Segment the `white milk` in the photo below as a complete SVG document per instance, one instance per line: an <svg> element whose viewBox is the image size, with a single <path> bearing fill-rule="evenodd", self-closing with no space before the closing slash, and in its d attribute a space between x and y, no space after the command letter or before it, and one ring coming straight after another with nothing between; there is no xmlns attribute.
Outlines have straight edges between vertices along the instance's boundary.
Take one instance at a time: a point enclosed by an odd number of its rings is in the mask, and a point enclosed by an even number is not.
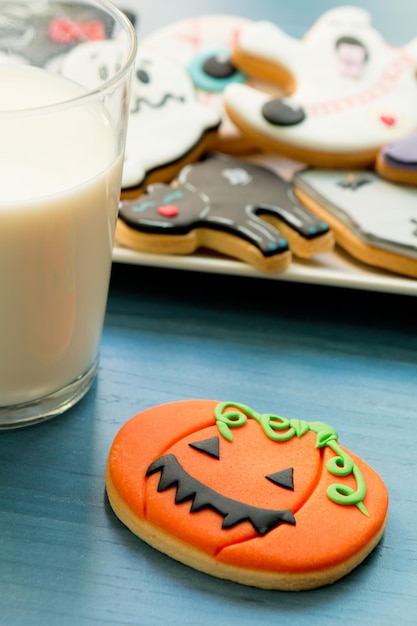
<svg viewBox="0 0 417 626"><path fill-rule="evenodd" d="M93 103L52 114L47 112L30 116L21 110L16 118L5 111L42 105L78 96L82 92L78 86L40 70L18 65L0 66L0 389L0 407L36 399L63 387L85 372L94 361L98 353L106 302L114 231L120 187L121 159L117 157L116 134L99 104Z"/></svg>

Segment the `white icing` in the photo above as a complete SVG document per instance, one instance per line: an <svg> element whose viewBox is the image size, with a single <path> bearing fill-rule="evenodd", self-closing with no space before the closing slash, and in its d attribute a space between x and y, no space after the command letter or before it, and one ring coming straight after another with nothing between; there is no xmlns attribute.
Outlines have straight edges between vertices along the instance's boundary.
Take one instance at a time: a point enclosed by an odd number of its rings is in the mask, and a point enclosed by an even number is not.
<svg viewBox="0 0 417 626"><path fill-rule="evenodd" d="M241 30L251 24L251 20L242 17L229 15L205 15L183 20L168 25L145 37L141 43L147 47L152 46L159 51L164 52L185 66L198 54L208 51L233 47Z"/></svg>
<svg viewBox="0 0 417 626"><path fill-rule="evenodd" d="M339 152L353 153L377 147L407 134L410 129L409 121L411 117L414 121L413 127L417 127L417 98L413 99L414 111L410 111L410 102L406 100L397 103L396 114L398 121L396 128L388 127L381 128L380 117L387 114L390 109L383 105L369 107L365 110L361 109L348 110L342 113L325 116L311 116L303 123L293 126L273 126L266 121L262 114L262 106L270 99L268 95L248 86L242 85L229 85L225 92L225 101L244 122L260 133L271 139L302 148L316 149L326 153Z"/></svg>
<svg viewBox="0 0 417 626"><path fill-rule="evenodd" d="M403 185L396 185L383 180L371 171L354 171L311 169L296 174L294 183L317 200L327 210L337 216L362 239L373 246L394 251L406 256L417 257L417 189ZM344 186L339 184L347 180L352 177L352 186ZM354 182L362 179L370 181L356 186Z"/></svg>
<svg viewBox="0 0 417 626"><path fill-rule="evenodd" d="M125 56L125 47L121 45L122 41L117 39L109 40L87 41L73 48L68 54L60 55L49 62L47 67L59 72L68 79L76 81L89 89L93 89L99 86L113 76L119 71L123 64Z"/></svg>
<svg viewBox="0 0 417 626"><path fill-rule="evenodd" d="M235 186L235 185L244 186L250 184L252 181L252 176L243 168L237 167L235 168L226 168L221 172L222 176L228 180L230 185Z"/></svg>
<svg viewBox="0 0 417 626"><path fill-rule="evenodd" d="M303 50L303 42L288 35L281 29L270 21L259 21L248 25L242 31L238 42L237 49L252 56L274 61L291 69L295 65L299 65L302 61L304 57Z"/></svg>
<svg viewBox="0 0 417 626"><path fill-rule="evenodd" d="M10 54L7 52L0 50L0 64L28 64L29 62L25 57L14 53Z"/></svg>
<svg viewBox="0 0 417 626"><path fill-rule="evenodd" d="M416 77L417 41L413 40L408 46L397 48L388 45L372 26L368 12L354 7L341 7L325 13L316 23L303 40L294 39L270 22L252 23L245 28L239 41L239 49L248 54L261 60L285 67L295 77L296 91L287 99L303 107L307 114L304 122L292 127L273 126L262 119L259 107L269 99L267 95L256 92L248 86L232 85L225 90L226 104L238 114L242 121L272 139L297 146L325 152L353 152L372 149L405 135L417 127L417 82ZM343 53L338 52L335 43L341 36L352 35L366 47L366 61L361 58L360 50L353 48L349 51L350 62L357 56L350 68Z"/></svg>

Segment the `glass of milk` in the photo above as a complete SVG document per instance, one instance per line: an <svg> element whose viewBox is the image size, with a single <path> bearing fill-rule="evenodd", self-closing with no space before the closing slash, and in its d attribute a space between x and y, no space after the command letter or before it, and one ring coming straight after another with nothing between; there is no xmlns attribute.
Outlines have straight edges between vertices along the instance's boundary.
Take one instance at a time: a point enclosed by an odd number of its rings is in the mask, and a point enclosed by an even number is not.
<svg viewBox="0 0 417 626"><path fill-rule="evenodd" d="M96 372L111 269L113 239L119 200L130 94L130 84L136 52L136 36L132 23L107 0L54 1L42 0L0 0L0 429L32 424L63 412L80 400L90 387Z"/></svg>

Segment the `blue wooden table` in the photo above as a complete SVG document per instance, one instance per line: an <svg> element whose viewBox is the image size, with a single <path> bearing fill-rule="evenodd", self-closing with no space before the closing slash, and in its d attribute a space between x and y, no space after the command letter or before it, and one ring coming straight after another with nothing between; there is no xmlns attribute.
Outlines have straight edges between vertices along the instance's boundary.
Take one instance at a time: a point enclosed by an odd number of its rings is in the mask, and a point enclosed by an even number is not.
<svg viewBox="0 0 417 626"><path fill-rule="evenodd" d="M384 625L417 624L417 301L415 297L232 276L114 264L97 380L88 395L64 416L30 428L0 433L0 624L7 626L36 625L204 625L295 624L299 625L354 624ZM206 398L242 401L258 411L278 413L286 417L325 421L336 427L342 442L376 469L386 482L390 496L390 517L384 537L372 555L350 575L330 587L310 592L292 593L264 591L214 579L167 558L136 538L115 518L105 498L104 473L109 446L122 424L139 411L160 403L189 398ZM294 34L303 34L313 17L335 3L296 1L280 6L276 0L176 2L141 0L141 26L155 25L163 7L161 19L174 18L174 3L183 17L190 12L243 12L251 17L282 16ZM402 0L394 5L387 2L366 2L388 33L417 31L417 6Z"/></svg>

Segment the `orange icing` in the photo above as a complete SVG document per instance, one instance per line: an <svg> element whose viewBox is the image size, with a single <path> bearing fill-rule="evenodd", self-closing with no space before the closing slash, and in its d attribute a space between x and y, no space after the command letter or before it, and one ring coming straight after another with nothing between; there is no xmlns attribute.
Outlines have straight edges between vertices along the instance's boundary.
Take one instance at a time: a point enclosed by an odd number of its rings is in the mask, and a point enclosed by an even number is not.
<svg viewBox="0 0 417 626"><path fill-rule="evenodd" d="M257 422L250 420L243 426L233 430L233 441L229 442L220 435L214 423L214 409L218 402L209 400L193 400L162 405L146 411L133 418L118 432L110 452L108 467L113 484L129 508L140 518L158 526L171 535L225 563L260 570L297 572L310 571L338 564L360 551L383 526L387 512L388 498L384 483L374 470L353 454L348 453L363 474L367 487L364 503L370 516L365 515L354 505L342 505L332 502L326 495L327 487L337 482L355 487L354 477L336 478L326 470L326 461L335 455L329 448L315 449L315 434L310 432L285 442L272 442L265 434ZM229 529L222 529L222 516L208 508L190 514L191 501L175 504L175 487L158 493L159 472L146 478L147 469L153 461L165 454L174 454L184 470L203 484L229 498L267 509L292 509L297 525L283 524L261 537L247 520ZM268 481L265 476L290 467L294 468L294 491L281 488ZM219 436L220 460L197 451L187 444Z"/></svg>

